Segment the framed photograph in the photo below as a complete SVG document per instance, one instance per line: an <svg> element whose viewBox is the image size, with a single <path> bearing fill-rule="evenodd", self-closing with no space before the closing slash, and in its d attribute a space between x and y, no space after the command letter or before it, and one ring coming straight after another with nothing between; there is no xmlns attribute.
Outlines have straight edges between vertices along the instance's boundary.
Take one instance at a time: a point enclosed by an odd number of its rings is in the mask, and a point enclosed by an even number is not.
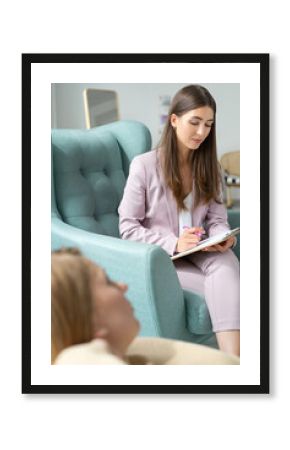
<svg viewBox="0 0 290 450"><path fill-rule="evenodd" d="M22 393L54 393L139 394L269 393L269 247L263 243L269 242L269 54L22 54L22 275ZM159 254L153 245L146 247L138 243L156 265L152 276L159 287L155 288L152 280L145 277L145 266L142 258L131 259L129 250L126 259L121 255L126 241L118 238L114 216L108 214L95 225L79 225L75 218L67 222L59 207L60 200L56 199L52 152L54 136L66 131L65 143L74 138L79 143L95 135L102 152L108 150L102 130L127 120L127 125L138 121L144 133L140 153L154 149L160 141L169 113L169 106L175 93L187 85L198 85L212 94L216 103L216 138L218 159L225 162L224 197L229 216L236 218L234 227L240 227L239 247L240 287L240 356L234 364L210 360L190 363L158 362L123 364L112 363L52 364L51 328L51 251L59 246L79 247L81 251L88 249L86 256L102 266L114 283L123 281L128 284L128 300L140 296L140 304L135 308L143 336L176 339L180 342L194 342L200 350L215 347L210 337L189 324L186 314L190 312L178 282L173 263L162 249ZM123 173L111 173L107 166L95 169L100 175L96 182L105 186L109 178L113 186L124 186L132 157L130 151L121 157ZM110 134L116 148L121 151L125 144L115 131ZM146 299L146 294L156 296L155 302L161 302L151 310ZM210 128L214 120L210 117L198 117L198 124L203 123ZM135 145L134 133L129 127L126 136L130 146ZM57 239L53 231L56 221L63 225ZM83 203L88 188L84 187L78 201ZM93 103L94 113L90 115L90 99ZM109 164L117 164L117 158L112 157ZM75 156L74 165L84 156ZM66 162L67 173L72 169L70 163ZM76 231L80 234L76 241L72 237ZM130 243L133 254L137 243ZM115 265L115 271L110 272L110 264ZM93 250L96 242L100 244L97 250ZM167 288L167 296L161 294ZM232 152L235 159L229 160Z"/></svg>

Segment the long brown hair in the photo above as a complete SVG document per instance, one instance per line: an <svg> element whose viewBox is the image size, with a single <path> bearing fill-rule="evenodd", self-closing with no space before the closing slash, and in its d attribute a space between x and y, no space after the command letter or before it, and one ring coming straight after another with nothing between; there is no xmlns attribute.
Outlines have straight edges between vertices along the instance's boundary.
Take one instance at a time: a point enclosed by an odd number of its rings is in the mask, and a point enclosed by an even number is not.
<svg viewBox="0 0 290 450"><path fill-rule="evenodd" d="M84 257L81 254L77 249L62 249L52 253L51 270L51 356L52 364L59 352L69 346L88 342L92 339L93 333L93 324L92 319L93 303L92 274L99 269L94 264Z"/></svg>
<svg viewBox="0 0 290 450"><path fill-rule="evenodd" d="M181 209L186 209L184 202L185 193L183 187L179 166L178 155L177 140L175 132L171 124L171 115L175 114L179 117L191 110L206 106L210 107L213 110L215 119L216 109L216 104L214 99L205 87L198 85L188 85L177 92L172 101L167 120L159 145L161 156L161 160L162 168L164 173L165 181L172 191L178 206ZM201 202L208 203L211 199L221 203L221 176L217 157L215 120L214 120L209 134L197 150L191 152L190 159L195 189L195 202L194 207L198 206Z"/></svg>

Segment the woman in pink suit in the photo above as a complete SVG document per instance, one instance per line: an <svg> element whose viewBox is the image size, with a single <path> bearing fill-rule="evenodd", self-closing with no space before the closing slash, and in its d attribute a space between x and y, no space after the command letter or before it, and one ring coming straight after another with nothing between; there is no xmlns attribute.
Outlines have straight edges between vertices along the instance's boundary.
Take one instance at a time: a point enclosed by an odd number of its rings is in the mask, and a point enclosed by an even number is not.
<svg viewBox="0 0 290 450"><path fill-rule="evenodd" d="M157 149L135 157L132 162L122 201L119 207L120 225L120 233L122 238L159 245L170 255L187 250L198 243L202 235L211 236L228 230L227 213L222 201L222 183L219 164L217 159L215 122L216 108L215 101L207 89L198 85L190 85L181 89L173 99L160 143ZM239 298L239 263L231 248L235 243L235 238L231 237L222 244L213 246L176 261L175 265L181 286L185 289L204 294L220 350L239 356L240 349Z"/></svg>

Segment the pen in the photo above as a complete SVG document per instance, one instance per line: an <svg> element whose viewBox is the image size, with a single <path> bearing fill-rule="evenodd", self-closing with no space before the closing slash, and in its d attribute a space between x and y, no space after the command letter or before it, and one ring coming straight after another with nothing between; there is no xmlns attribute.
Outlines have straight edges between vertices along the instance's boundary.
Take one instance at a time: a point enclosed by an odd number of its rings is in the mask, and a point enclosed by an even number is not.
<svg viewBox="0 0 290 450"><path fill-rule="evenodd" d="M199 237L200 237L204 234L201 232L195 232L194 234ZM184 228L182 229L189 229L190 227L186 225L182 227Z"/></svg>

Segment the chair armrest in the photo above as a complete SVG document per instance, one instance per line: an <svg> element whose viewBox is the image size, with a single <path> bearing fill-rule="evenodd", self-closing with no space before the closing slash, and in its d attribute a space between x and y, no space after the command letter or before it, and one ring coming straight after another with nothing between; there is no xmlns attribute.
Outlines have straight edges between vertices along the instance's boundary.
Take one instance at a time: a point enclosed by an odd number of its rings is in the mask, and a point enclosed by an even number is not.
<svg viewBox="0 0 290 450"><path fill-rule="evenodd" d="M231 228L232 229L238 227L240 227L240 211L238 210L228 210L228 221ZM233 251L236 255L239 260L240 258L240 234L236 235L237 241L236 245L233 249Z"/></svg>
<svg viewBox="0 0 290 450"><path fill-rule="evenodd" d="M85 256L102 267L111 278L116 281L121 281L129 285L127 296L134 308L135 315L142 323L140 334L144 336L160 336L179 339L192 340L192 336L186 329L185 307L183 293L179 283L175 268L170 258L164 250L158 246L123 240L108 236L100 235L75 228L63 222L58 218L52 217L52 248L56 249L62 246L71 246L79 248Z"/></svg>

